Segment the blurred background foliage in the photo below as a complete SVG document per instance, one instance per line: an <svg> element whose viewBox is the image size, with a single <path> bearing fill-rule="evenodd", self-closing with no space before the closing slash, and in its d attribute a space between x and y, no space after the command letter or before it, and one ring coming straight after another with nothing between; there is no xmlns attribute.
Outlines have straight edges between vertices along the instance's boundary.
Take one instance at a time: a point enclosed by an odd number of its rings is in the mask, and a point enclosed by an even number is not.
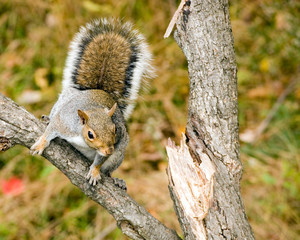
<svg viewBox="0 0 300 240"><path fill-rule="evenodd" d="M167 165L165 149L166 141L170 137L178 142L186 122L188 95L188 83L187 64L184 56L172 37L165 40L163 36L169 22L179 3L179 0L160 1L156 0L106 0L0 0L0 92L11 98L39 117L43 114L48 114L61 88L61 79L69 42L79 26L94 18L113 16L134 22L137 28L146 35L155 58L155 65L157 69L157 78L152 81L148 90L139 101L130 121L130 142L124 163L113 175L126 179L129 194L148 209L152 214L168 226L180 231L169 196L165 170ZM114 219L100 207L88 199L68 181L66 177L41 157L31 157L27 149L17 146L0 155L0 240L25 239L127 239L116 227ZM292 80L299 78L300 42L300 1L241 0L231 0L230 10L238 68L240 132L244 133L251 132L265 119L273 105ZM284 99L274 117L265 130L254 143L241 142L241 156L244 166L244 173L241 187L246 210L257 239L300 239L300 112L299 108L300 92L299 83L294 90Z"/></svg>

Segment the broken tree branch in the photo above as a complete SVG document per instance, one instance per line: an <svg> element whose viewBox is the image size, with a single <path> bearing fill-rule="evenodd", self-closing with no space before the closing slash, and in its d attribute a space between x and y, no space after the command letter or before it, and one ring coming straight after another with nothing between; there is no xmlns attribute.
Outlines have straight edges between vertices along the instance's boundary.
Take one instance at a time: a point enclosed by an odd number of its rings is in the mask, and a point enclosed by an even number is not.
<svg viewBox="0 0 300 240"><path fill-rule="evenodd" d="M186 128L186 147L183 139L180 150L175 151L176 147L171 144L167 147L171 165L174 159L182 159L185 165L181 164L181 168L195 167L188 173L179 174L175 171L169 170L170 190L178 218L184 220L181 225L187 239L221 239L255 239L246 215L240 193L240 182L242 171L242 166L239 153L237 87L236 66L232 32L229 13L228 0L194 0L185 2L183 9L179 14L174 35L175 39L187 58L190 84L188 120ZM187 181L184 194L195 192L194 199L198 199L193 206L196 210L190 211L183 197L176 195L177 190L183 189L181 181ZM198 174L198 180L190 180L194 172ZM189 160L191 155L193 161ZM185 149L189 149L189 154ZM195 226L196 230L191 229Z"/></svg>

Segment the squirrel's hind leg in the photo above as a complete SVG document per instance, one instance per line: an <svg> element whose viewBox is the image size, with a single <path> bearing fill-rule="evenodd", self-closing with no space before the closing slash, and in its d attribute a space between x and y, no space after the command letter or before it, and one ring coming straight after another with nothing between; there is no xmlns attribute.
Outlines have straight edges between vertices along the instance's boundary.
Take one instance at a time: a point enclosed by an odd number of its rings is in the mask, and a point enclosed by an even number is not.
<svg viewBox="0 0 300 240"><path fill-rule="evenodd" d="M128 133L127 133L125 125L121 125L119 130L120 132L120 141L116 144L114 153L110 156L108 158L103 164L100 169L102 173L103 173L107 176L111 177L111 173L120 166L124 158L126 147L128 143L129 139ZM126 191L127 189L126 183L124 180L112 177L113 180L115 185L120 188Z"/></svg>
<svg viewBox="0 0 300 240"><path fill-rule="evenodd" d="M120 151L116 151L105 161L101 167L101 172L107 176L112 178L114 182L114 185L126 191L127 190L127 186L125 181L122 179L111 177L111 173L116 169L117 169L122 162L124 157L124 153Z"/></svg>
<svg viewBox="0 0 300 240"><path fill-rule="evenodd" d="M125 191L127 191L127 187L126 183L123 179L112 177L113 181L114 181L114 185L120 188Z"/></svg>
<svg viewBox="0 0 300 240"><path fill-rule="evenodd" d="M42 115L41 118L42 121L48 125L50 122L50 117L46 115Z"/></svg>

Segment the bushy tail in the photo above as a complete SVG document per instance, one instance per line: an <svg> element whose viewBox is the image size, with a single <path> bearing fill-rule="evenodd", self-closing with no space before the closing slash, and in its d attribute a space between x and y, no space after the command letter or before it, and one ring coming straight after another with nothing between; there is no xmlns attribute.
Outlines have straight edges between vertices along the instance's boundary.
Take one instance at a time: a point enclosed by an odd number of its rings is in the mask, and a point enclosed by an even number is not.
<svg viewBox="0 0 300 240"><path fill-rule="evenodd" d="M124 23L116 19L99 19L87 24L85 27L81 27L79 32L75 36L70 46L70 50L67 58L63 81L63 91L73 87L80 90L95 89L101 89L111 94L118 103L126 119L128 118L132 110L140 88L142 80L146 78L151 78L155 75L151 63L152 57L147 44L144 38L138 31L133 29L132 25L128 22Z"/></svg>

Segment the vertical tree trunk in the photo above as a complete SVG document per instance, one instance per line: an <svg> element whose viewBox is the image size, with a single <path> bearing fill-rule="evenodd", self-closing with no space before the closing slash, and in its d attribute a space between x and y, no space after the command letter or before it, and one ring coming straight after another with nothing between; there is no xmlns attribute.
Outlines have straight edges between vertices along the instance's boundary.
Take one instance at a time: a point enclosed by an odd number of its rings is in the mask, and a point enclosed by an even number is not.
<svg viewBox="0 0 300 240"><path fill-rule="evenodd" d="M169 167L170 187L172 197L175 201L177 212L181 218L181 225L187 239L255 239L246 216L240 193L240 181L242 170L242 165L240 161L238 131L237 72L228 4L227 0L215 1L199 0L186 1L177 23L177 28L174 35L177 42L187 57L190 82L190 88L188 122L186 128L187 144L195 167L201 181L197 191L201 196L195 197L195 204L201 203L202 212L201 216L193 216L189 218L202 223L201 237L197 237L195 233L186 233L188 226L185 217L187 208L180 201L181 195L176 192L176 177ZM209 162L213 167L211 173L206 175L206 166L201 166ZM167 149L170 158L172 148L171 143ZM213 184L213 192L209 190Z"/></svg>

